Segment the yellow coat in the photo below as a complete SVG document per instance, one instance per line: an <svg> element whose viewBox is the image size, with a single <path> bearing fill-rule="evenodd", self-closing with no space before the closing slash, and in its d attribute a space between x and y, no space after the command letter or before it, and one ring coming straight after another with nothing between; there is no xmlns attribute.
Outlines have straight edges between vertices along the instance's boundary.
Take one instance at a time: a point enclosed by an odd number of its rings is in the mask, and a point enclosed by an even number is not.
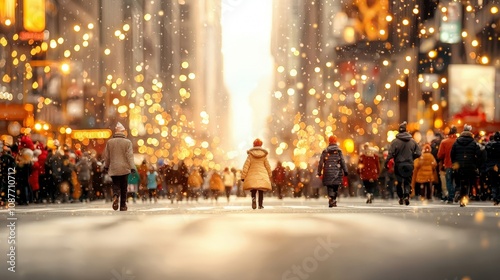
<svg viewBox="0 0 500 280"><path fill-rule="evenodd" d="M272 171L269 163L267 159L268 152L260 147L255 147L247 151L248 156L244 165L242 172L241 178L244 179L243 190L250 190L254 189L267 191L272 189L271 185Z"/></svg>
<svg viewBox="0 0 500 280"><path fill-rule="evenodd" d="M222 178L217 172L214 172L211 177L209 182L209 186L210 190L216 190L221 191L221 192L225 190Z"/></svg>
<svg viewBox="0 0 500 280"><path fill-rule="evenodd" d="M198 169L196 169L192 171L188 178L188 186L192 188L200 188L203 183L203 179Z"/></svg>
<svg viewBox="0 0 500 280"><path fill-rule="evenodd" d="M437 182L438 180L436 169L437 163L433 155L429 152L424 152L421 157L417 158L414 162L413 183L418 183Z"/></svg>

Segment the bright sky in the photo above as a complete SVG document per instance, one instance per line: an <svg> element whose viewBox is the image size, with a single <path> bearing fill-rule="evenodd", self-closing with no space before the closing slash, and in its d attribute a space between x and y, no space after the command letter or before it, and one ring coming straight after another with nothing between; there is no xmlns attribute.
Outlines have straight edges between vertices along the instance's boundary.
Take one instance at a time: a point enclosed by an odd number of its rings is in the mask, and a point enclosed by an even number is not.
<svg viewBox="0 0 500 280"><path fill-rule="evenodd" d="M273 68L273 63L270 51L272 12L272 1L266 0L222 0L222 33L225 77L225 81L230 93L232 105L232 128L233 142L237 145L233 148L243 151L251 147L253 140L257 137L263 137L261 129L266 127L265 119L269 114L269 98L265 98L271 89L270 84ZM257 113L252 110L251 103L250 96L254 94L259 87L258 95L265 97L260 99ZM260 130L252 129L261 127Z"/></svg>

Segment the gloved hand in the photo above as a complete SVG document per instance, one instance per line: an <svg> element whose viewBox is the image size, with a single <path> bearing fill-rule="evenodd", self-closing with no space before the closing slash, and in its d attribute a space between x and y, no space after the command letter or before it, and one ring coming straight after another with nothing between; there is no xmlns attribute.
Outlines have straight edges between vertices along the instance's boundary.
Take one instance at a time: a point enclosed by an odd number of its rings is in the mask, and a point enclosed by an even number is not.
<svg viewBox="0 0 500 280"><path fill-rule="evenodd" d="M131 169L131 173L136 173L137 172L136 169Z"/></svg>

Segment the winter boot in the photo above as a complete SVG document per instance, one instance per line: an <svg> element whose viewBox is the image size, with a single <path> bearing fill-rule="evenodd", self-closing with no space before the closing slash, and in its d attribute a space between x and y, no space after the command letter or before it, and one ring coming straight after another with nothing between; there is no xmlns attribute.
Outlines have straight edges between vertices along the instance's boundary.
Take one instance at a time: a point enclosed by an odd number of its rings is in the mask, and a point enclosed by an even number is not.
<svg viewBox="0 0 500 280"><path fill-rule="evenodd" d="M263 206L263 202L264 196L263 191L258 191L258 199L259 209L263 209L264 208Z"/></svg>
<svg viewBox="0 0 500 280"><path fill-rule="evenodd" d="M113 210L116 210L114 211L118 210L118 207L119 199L118 195L114 195L113 197L113 201L112 206Z"/></svg>
<svg viewBox="0 0 500 280"><path fill-rule="evenodd" d="M407 206L411 203L410 202L409 196L405 196L404 201L405 205Z"/></svg>
<svg viewBox="0 0 500 280"><path fill-rule="evenodd" d="M252 197L252 209L256 209L256 198L254 197Z"/></svg>
<svg viewBox="0 0 500 280"><path fill-rule="evenodd" d="M367 199L366 203L369 204L371 204L372 203L373 195L374 194L368 193L367 195Z"/></svg>

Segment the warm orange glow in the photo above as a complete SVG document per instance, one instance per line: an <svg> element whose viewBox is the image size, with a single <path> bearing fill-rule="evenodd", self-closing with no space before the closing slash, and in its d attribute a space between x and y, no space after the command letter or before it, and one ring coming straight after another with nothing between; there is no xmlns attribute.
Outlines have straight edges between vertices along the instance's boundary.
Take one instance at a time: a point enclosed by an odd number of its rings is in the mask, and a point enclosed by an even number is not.
<svg viewBox="0 0 500 280"><path fill-rule="evenodd" d="M24 0L23 5L23 23L25 31L34 32L43 32L45 29L46 20L45 17L45 0Z"/></svg>
<svg viewBox="0 0 500 280"><path fill-rule="evenodd" d="M90 129L91 130L72 130L71 135L72 139L107 139L111 137L112 135L112 131L108 129L98 129L94 130Z"/></svg>
<svg viewBox="0 0 500 280"><path fill-rule="evenodd" d="M15 11L16 1L14 0L0 0L0 24L5 24L6 26L10 26L14 24L15 22Z"/></svg>

